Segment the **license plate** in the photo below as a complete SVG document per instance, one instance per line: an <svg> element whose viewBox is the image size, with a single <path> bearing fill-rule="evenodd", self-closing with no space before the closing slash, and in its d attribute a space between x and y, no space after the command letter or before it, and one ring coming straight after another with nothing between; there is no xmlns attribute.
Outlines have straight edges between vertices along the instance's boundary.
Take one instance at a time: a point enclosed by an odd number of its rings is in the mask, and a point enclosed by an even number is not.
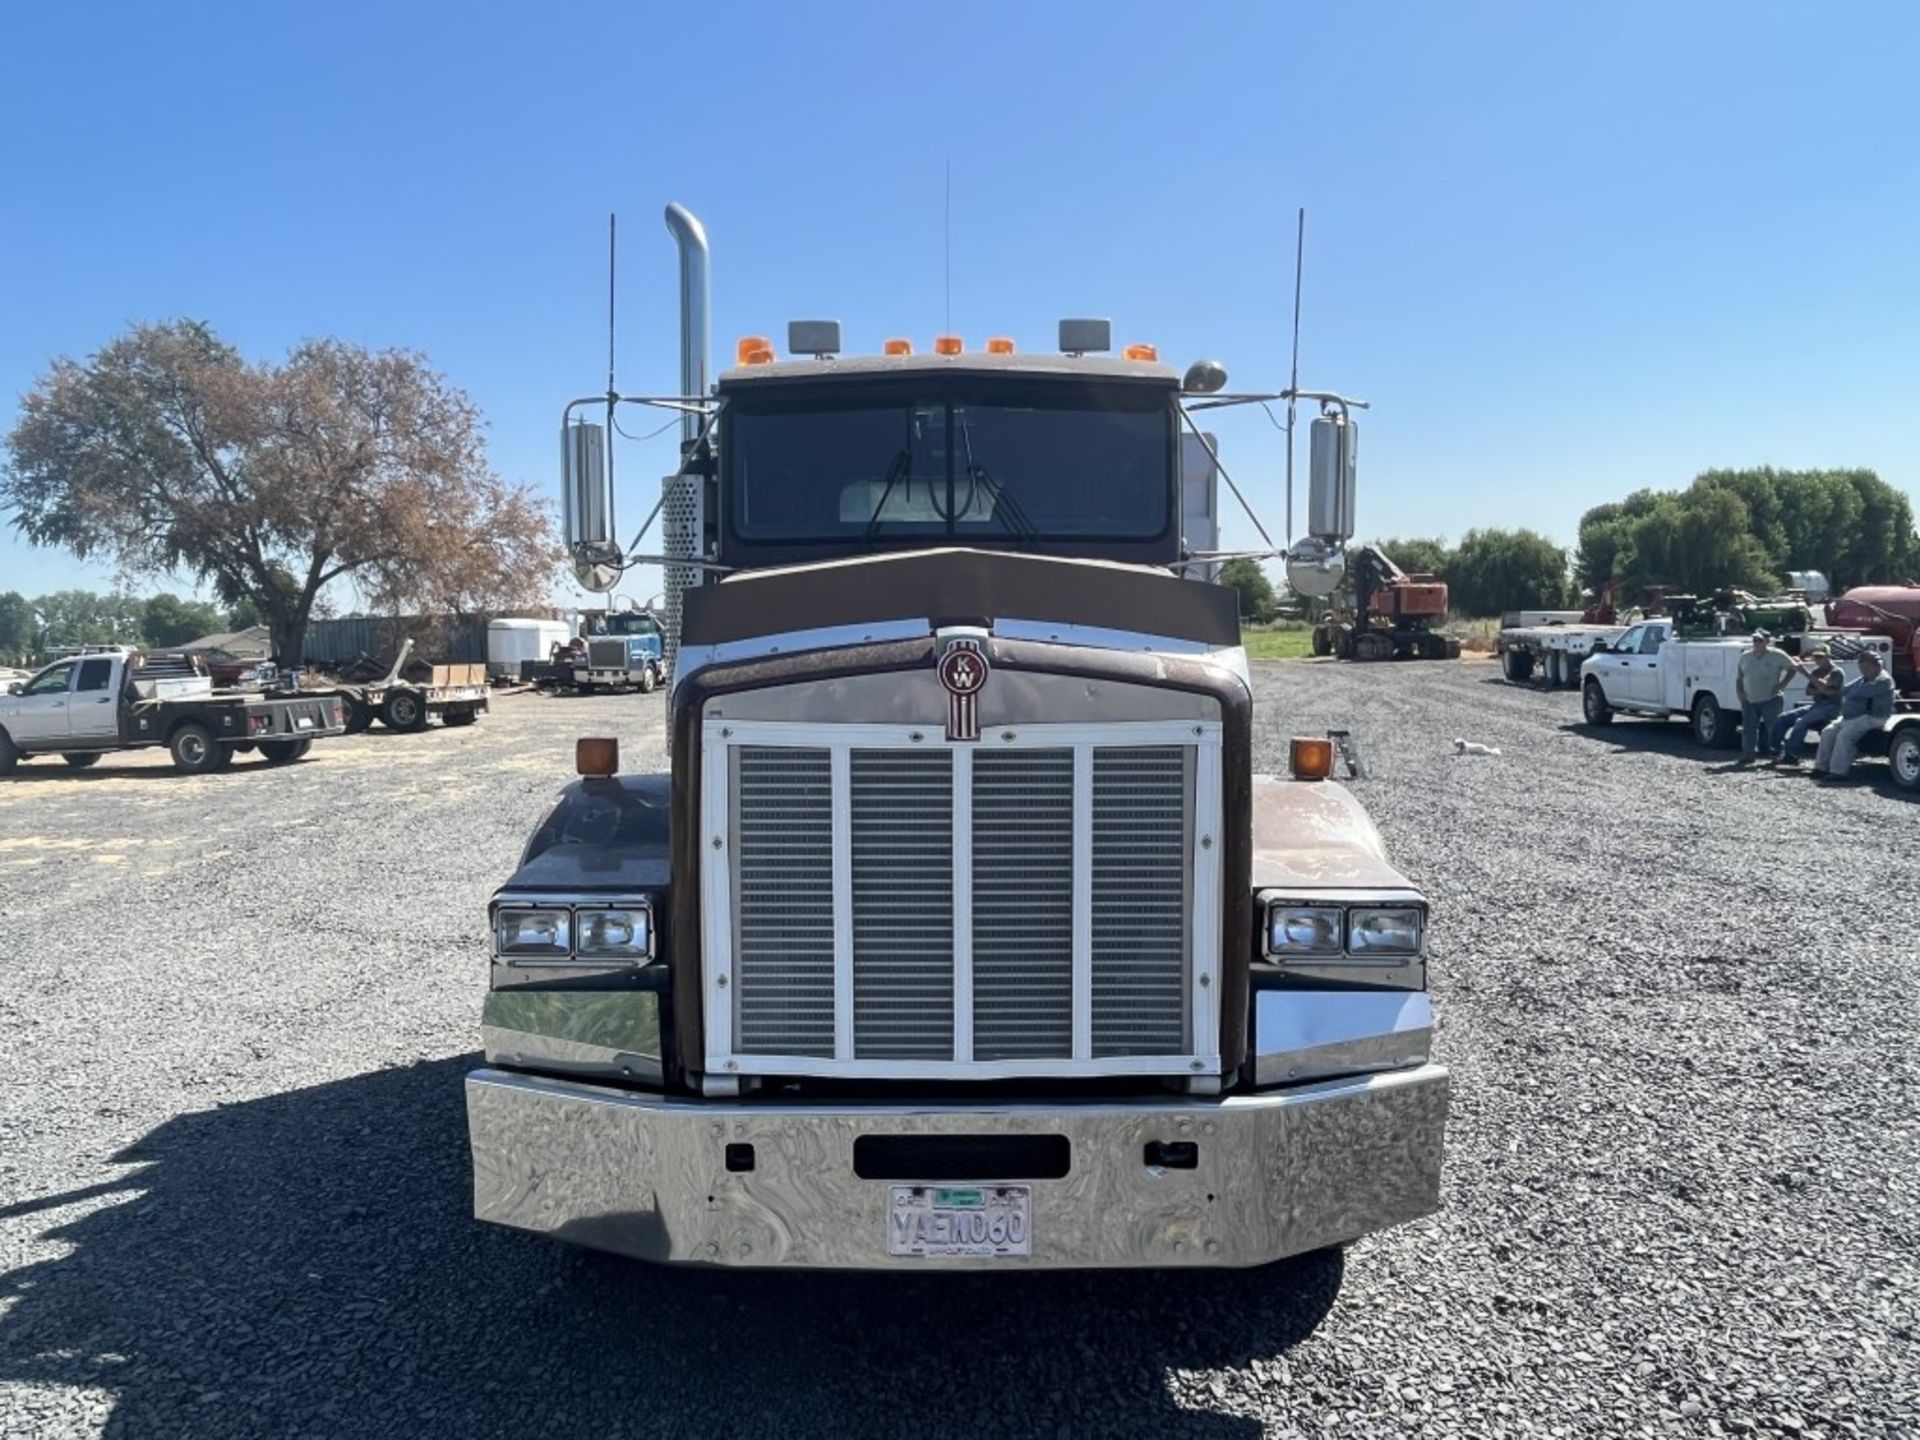
<svg viewBox="0 0 1920 1440"><path fill-rule="evenodd" d="M297 729L309 729L313 728L315 723L311 717L303 716L295 718L295 725Z"/></svg>
<svg viewBox="0 0 1920 1440"><path fill-rule="evenodd" d="M1019 1185L947 1186L893 1185L890 1189L888 1224L888 1251L889 1255L927 1258L1026 1256L1031 1254L1031 1186Z"/></svg>

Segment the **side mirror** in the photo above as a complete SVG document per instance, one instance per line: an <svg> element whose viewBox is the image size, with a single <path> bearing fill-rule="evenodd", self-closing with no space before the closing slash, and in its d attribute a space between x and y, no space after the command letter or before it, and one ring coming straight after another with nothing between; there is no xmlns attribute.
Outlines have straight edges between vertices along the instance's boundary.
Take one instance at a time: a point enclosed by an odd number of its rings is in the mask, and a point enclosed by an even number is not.
<svg viewBox="0 0 1920 1440"><path fill-rule="evenodd" d="M1310 427L1310 484L1308 500L1308 530L1315 537L1336 542L1350 539L1354 533L1357 465L1358 425L1344 415L1326 415L1313 420Z"/></svg>
<svg viewBox="0 0 1920 1440"><path fill-rule="evenodd" d="M7 683L4 694L12 695L17 695L23 692L23 683L15 681Z"/></svg>
<svg viewBox="0 0 1920 1440"><path fill-rule="evenodd" d="M611 497L607 465L605 427L595 424L577 422L563 426L563 515L564 537L577 581L586 589L603 592L612 590L620 578L622 553L611 532Z"/></svg>

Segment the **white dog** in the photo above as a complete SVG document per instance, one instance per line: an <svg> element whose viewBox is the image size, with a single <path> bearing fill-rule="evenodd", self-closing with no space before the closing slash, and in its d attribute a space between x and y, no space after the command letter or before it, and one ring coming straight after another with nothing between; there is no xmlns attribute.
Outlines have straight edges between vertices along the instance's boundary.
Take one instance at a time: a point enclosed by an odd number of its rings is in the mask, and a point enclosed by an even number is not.
<svg viewBox="0 0 1920 1440"><path fill-rule="evenodd" d="M1466 756L1499 756L1502 752L1496 747L1490 747L1486 745L1468 741L1462 738L1456 738L1453 742L1456 748L1456 754Z"/></svg>

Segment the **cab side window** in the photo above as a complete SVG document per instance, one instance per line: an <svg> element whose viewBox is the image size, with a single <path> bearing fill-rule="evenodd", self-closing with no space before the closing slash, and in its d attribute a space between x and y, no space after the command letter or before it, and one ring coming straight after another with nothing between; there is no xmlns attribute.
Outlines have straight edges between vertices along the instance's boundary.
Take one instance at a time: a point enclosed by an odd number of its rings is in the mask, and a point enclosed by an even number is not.
<svg viewBox="0 0 1920 1440"><path fill-rule="evenodd" d="M1642 655L1653 655L1658 653L1664 640L1664 634L1660 629L1649 627L1641 639L1639 650Z"/></svg>
<svg viewBox="0 0 1920 1440"><path fill-rule="evenodd" d="M106 659L89 659L81 663L77 682L74 688L78 692L95 692L108 690L112 671L112 662Z"/></svg>
<svg viewBox="0 0 1920 1440"><path fill-rule="evenodd" d="M1645 632L1645 627L1636 626L1626 632L1616 644L1616 649L1623 653L1636 653L1640 647L1640 642Z"/></svg>
<svg viewBox="0 0 1920 1440"><path fill-rule="evenodd" d="M25 695L42 696L63 693L67 691L71 675L74 668L72 664L64 664L49 669L27 684L21 693Z"/></svg>

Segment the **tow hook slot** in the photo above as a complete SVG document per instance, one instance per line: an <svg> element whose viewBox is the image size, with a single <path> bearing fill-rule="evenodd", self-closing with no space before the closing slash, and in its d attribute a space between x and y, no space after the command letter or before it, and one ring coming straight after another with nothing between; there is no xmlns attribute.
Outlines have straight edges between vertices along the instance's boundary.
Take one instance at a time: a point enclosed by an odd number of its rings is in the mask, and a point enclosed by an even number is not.
<svg viewBox="0 0 1920 1440"><path fill-rule="evenodd" d="M1150 1168L1189 1170L1196 1169L1198 1164L1198 1143L1191 1141L1148 1142L1144 1150L1144 1164Z"/></svg>

